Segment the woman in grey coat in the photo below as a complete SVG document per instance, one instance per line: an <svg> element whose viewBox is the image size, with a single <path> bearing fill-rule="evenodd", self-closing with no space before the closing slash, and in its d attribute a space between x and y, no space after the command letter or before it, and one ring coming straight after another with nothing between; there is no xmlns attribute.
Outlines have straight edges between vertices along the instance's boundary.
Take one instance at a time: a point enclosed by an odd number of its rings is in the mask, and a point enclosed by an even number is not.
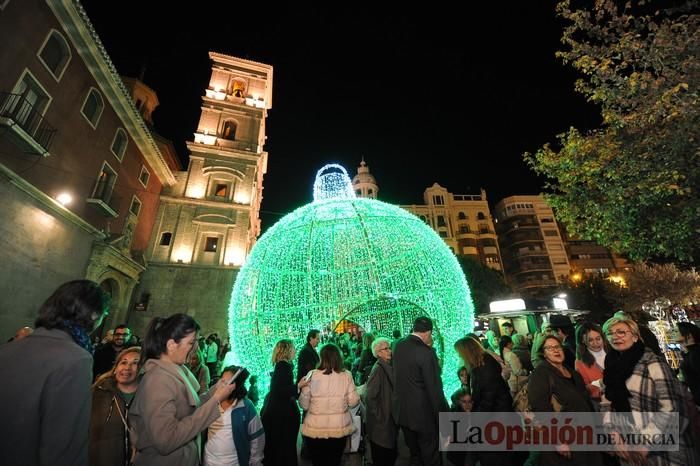
<svg viewBox="0 0 700 466"><path fill-rule="evenodd" d="M143 347L143 353L146 360L144 367L145 371L134 401L129 410L134 437L134 444L137 449L134 466L148 465L153 466L163 465L196 466L200 464L201 452L200 433L207 429L221 414L220 402L226 399L235 388L235 383L228 385L229 379L223 379L200 397L198 382L186 365L189 356L196 344L199 325L192 317L184 314L176 314L167 318L154 318L149 325Z"/></svg>
<svg viewBox="0 0 700 466"><path fill-rule="evenodd" d="M371 349L373 355L377 360L372 369L366 384L366 419L367 437L370 441L372 458L372 464L376 466L393 466L397 457L397 427L393 420L391 413L391 402L393 389L392 380L393 380L391 363L392 353L390 340L383 338L377 338L372 343Z"/></svg>

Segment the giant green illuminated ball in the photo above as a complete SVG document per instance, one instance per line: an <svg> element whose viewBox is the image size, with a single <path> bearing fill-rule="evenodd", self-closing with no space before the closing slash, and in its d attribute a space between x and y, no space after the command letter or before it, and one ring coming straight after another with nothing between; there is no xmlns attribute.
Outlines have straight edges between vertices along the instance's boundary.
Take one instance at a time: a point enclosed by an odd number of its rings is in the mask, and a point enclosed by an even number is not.
<svg viewBox="0 0 700 466"><path fill-rule="evenodd" d="M473 304L464 275L454 255L441 238L419 218L400 208L377 200L356 198L349 177L343 168L337 165L329 165L319 170L314 187L314 201L285 216L260 237L237 277L231 298L229 332L231 337L233 361L247 367L252 374L258 374L261 388L268 386L272 349L278 340L290 337L301 348L310 329L335 329L339 321L350 321L379 336L391 337L392 331L398 328L404 336L409 333L415 317L426 315L434 320L434 346L443 365L443 378L446 393L450 393L460 385L456 374L459 362L452 344L471 330L473 323Z"/></svg>

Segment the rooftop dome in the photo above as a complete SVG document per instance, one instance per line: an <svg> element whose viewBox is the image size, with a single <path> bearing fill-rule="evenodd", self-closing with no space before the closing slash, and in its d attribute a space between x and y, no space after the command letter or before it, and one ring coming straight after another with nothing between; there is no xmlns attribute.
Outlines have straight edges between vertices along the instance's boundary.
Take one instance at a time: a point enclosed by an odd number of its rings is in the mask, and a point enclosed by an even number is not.
<svg viewBox="0 0 700 466"><path fill-rule="evenodd" d="M230 302L230 333L233 344L232 359L260 376L261 386L268 386L271 368L270 357L275 343L281 338L291 338L300 349L308 331L313 328L332 331L341 322L352 322L377 335L390 337L393 329L399 329L403 335L410 333L413 319L425 314L434 320L434 344L439 358L443 360L446 390L450 394L459 382L454 376L459 363L451 345L473 328L473 304L464 275L455 257L442 239L419 218L398 207L371 199L355 198L347 172L337 164L320 169L314 187L314 201L283 217L259 239L237 277Z"/></svg>
<svg viewBox="0 0 700 466"><path fill-rule="evenodd" d="M352 181L352 185L360 183L364 183L377 184L375 177L370 173L368 168L364 160L362 160L360 166L358 169L358 174L354 177Z"/></svg>

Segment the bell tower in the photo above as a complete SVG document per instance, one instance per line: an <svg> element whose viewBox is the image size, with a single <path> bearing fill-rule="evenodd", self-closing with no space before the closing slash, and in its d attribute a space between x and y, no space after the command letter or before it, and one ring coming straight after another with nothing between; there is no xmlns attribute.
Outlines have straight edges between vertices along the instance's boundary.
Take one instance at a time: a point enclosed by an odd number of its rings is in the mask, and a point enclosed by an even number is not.
<svg viewBox="0 0 700 466"><path fill-rule="evenodd" d="M187 170L175 173L176 183L162 190L160 204L147 255L149 270L141 283L141 293L150 296L148 311L156 315L167 315L177 309L195 316L207 333L228 334L228 310L230 293L238 273L261 231L259 215L268 154L263 148L266 138L266 116L272 105L273 68L269 65L210 51L212 65L209 83L202 96L201 115L192 141L188 141L189 163Z"/></svg>
<svg viewBox="0 0 700 466"><path fill-rule="evenodd" d="M352 181L353 188L357 197L377 199L378 185L375 178L370 172L368 167L363 158L362 157L361 163L357 170L357 174Z"/></svg>

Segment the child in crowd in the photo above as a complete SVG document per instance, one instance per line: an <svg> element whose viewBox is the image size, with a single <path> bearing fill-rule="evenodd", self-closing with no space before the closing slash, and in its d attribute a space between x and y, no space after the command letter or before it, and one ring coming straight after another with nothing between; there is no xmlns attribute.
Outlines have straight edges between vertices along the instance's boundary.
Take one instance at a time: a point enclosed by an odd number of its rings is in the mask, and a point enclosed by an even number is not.
<svg viewBox="0 0 700 466"><path fill-rule="evenodd" d="M234 464L242 466L261 466L264 454L265 435L261 420L252 402L246 397L247 391L244 384L249 375L247 369L231 366L224 369L222 377L227 379L241 370L234 382L236 387L229 398L221 402L219 408L221 415L208 429L208 438L204 451L204 466L224 466Z"/></svg>

